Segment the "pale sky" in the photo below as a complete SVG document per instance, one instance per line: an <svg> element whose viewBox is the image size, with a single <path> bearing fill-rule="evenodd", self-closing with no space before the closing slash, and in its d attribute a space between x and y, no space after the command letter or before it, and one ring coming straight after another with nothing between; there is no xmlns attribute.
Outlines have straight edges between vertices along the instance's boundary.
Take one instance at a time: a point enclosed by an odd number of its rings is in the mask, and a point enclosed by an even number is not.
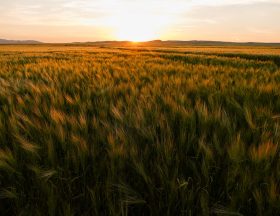
<svg viewBox="0 0 280 216"><path fill-rule="evenodd" d="M280 0L45 0L0 0L0 38L25 40L30 39L39 40L45 42L62 42L112 40L133 40L138 41L158 39L167 40L209 40L232 41L240 41L247 42L251 41L262 42L280 42Z"/></svg>

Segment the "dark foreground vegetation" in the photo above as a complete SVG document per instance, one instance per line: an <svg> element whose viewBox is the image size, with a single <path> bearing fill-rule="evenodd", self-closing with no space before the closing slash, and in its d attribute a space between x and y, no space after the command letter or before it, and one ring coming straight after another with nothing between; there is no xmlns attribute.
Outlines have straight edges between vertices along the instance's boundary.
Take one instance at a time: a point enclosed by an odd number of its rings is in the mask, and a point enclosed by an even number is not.
<svg viewBox="0 0 280 216"><path fill-rule="evenodd" d="M43 46L0 46L0 215L7 215L162 215L280 215L280 210L280 90L280 50L272 47L268 48L240 47L183 48L119 47L90 47L41 45Z"/></svg>

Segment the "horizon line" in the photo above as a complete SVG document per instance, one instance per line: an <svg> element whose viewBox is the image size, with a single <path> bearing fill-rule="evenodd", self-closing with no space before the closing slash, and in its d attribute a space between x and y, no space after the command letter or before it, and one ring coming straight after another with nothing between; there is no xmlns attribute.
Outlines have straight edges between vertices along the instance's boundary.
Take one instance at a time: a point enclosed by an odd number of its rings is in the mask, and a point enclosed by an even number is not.
<svg viewBox="0 0 280 216"><path fill-rule="evenodd" d="M30 43L45 44L66 44L85 43L107 43L111 42L120 43L140 43L159 42L187 42L216 43L225 43L244 44L248 44L252 43L257 44L280 44L280 40L279 42L269 42L243 41L229 41L209 40L174 40L176 39L170 40L162 40L158 39L143 41L122 40L102 40L86 41L82 41L62 42L47 42L34 39L28 39L24 40L20 39L8 39L0 38L0 43L1 45L6 44L13 44L13 41L15 44L19 43L24 45L26 41L26 44ZM6 41L8 43L1 43L1 41L5 42Z"/></svg>

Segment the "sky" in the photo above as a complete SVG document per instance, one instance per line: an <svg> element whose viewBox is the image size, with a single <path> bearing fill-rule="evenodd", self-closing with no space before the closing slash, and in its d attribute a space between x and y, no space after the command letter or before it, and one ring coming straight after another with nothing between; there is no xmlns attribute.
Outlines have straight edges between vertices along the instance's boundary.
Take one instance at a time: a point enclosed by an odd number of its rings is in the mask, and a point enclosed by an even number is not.
<svg viewBox="0 0 280 216"><path fill-rule="evenodd" d="M0 38L25 40L32 39L47 42L63 42L117 40L124 40L141 41L158 39L165 40L207 40L224 41L247 42L280 42L280 0L45 0L0 0Z"/></svg>

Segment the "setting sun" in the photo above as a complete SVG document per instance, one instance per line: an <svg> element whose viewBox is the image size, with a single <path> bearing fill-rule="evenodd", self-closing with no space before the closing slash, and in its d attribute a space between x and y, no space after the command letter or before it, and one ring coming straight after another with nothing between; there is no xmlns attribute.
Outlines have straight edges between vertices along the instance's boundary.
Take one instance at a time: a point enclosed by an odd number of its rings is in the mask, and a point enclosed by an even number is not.
<svg viewBox="0 0 280 216"><path fill-rule="evenodd" d="M143 41L147 41L157 39L162 36L163 31L170 21L165 18L167 17L154 15L153 11L148 11L142 12L130 10L129 12L125 11L121 11L115 14L108 20L108 24L111 28L113 32L113 37L119 40L125 40L139 42Z"/></svg>
<svg viewBox="0 0 280 216"><path fill-rule="evenodd" d="M125 40L132 41L136 42L147 41L155 39L160 36L159 35L158 32L151 26L142 26L138 24L134 23L128 23L130 22L126 23L120 24L120 26L116 26L116 30L115 35L116 33L116 39L121 40Z"/></svg>

